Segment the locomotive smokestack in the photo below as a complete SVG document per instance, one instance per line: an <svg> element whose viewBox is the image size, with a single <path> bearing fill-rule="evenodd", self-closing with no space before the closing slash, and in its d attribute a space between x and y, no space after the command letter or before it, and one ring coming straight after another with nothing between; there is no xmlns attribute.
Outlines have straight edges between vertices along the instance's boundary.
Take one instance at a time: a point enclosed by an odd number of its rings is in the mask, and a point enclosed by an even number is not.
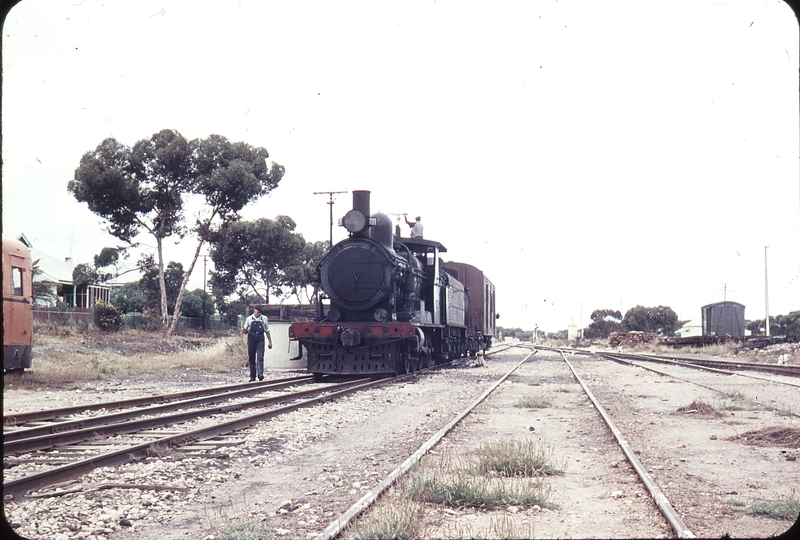
<svg viewBox="0 0 800 540"><path fill-rule="evenodd" d="M353 190L353 209L357 210L363 214L368 220L371 215L370 212L370 191L362 190Z"/></svg>

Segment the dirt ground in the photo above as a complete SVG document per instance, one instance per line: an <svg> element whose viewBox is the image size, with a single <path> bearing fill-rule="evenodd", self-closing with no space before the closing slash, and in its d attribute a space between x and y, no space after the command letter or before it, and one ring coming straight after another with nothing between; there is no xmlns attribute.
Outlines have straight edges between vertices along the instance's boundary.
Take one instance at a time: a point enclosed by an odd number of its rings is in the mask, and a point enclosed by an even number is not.
<svg viewBox="0 0 800 540"><path fill-rule="evenodd" d="M174 455L96 472L81 480L85 490L67 495L5 502L5 515L25 538L109 540L215 538L233 521L261 523L281 539L311 539L373 487L453 417L475 401L491 384L529 353L512 348L489 359L487 368L465 363L415 377L407 383L372 390L270 420L240 434L241 444L227 446L222 457L209 458ZM800 445L792 437L800 422L786 410L800 411L800 392L748 379L726 383L726 392L756 393L759 402L778 404L778 408L724 409L725 398L709 389L612 363L584 360L573 363L601 401L692 532L699 537L766 537L784 532L792 522L753 514L748 509L755 502L798 498ZM542 507L460 508L429 507L424 520L424 538L666 538L674 535L558 354L539 352L521 367L439 443L425 460L472 453L485 440L528 439L550 446L565 466L563 474L547 476L551 504ZM244 367L221 373L185 370L165 376L146 375L117 380L99 380L64 388L24 389L4 388L3 413L241 382ZM88 489L104 483L141 483L144 479L176 490ZM720 376L695 372L685 376L719 386ZM517 406L527 396L547 404L533 409ZM709 404L715 412L697 409L698 403Z"/></svg>

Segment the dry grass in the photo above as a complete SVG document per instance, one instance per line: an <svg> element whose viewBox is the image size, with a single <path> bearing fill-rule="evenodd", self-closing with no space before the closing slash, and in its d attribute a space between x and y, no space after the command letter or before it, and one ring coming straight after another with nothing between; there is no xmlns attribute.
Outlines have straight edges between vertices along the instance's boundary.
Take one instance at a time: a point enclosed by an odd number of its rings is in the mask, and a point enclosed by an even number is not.
<svg viewBox="0 0 800 540"><path fill-rule="evenodd" d="M530 394L520 397L514 405L514 407L521 408L527 408L531 409L546 408L551 406L551 402L545 398L534 394Z"/></svg>
<svg viewBox="0 0 800 540"><path fill-rule="evenodd" d="M691 414L695 414L699 416L719 416L721 415L713 406L702 401L694 400L691 404L677 409L677 413Z"/></svg>
<svg viewBox="0 0 800 540"><path fill-rule="evenodd" d="M472 451L453 453L449 450L427 456L381 498L379 502L357 521L349 526L345 538L352 539L378 538L440 538L442 533L447 530L446 538L531 538L533 530L530 523L516 521L513 516L503 513L509 506L530 508L536 505L543 508L558 508L550 501L551 489L546 476L553 474L561 474L567 465L563 458L555 456L552 447L542 446L536 441L501 440L484 443ZM497 517L477 529L459 522L453 517L468 511L478 511L482 513L501 512Z"/></svg>
<svg viewBox="0 0 800 540"><path fill-rule="evenodd" d="M4 376L4 387L25 388L38 388L45 384L51 387L67 387L79 382L145 374L162 374L178 368L218 372L225 372L241 366L243 359L247 359L247 351L241 336L233 335L216 337L192 336L164 337L161 333L133 330L110 333L93 330L81 332L66 332L50 333L40 331L35 334L32 368L21 374Z"/></svg>
<svg viewBox="0 0 800 540"><path fill-rule="evenodd" d="M759 430L749 431L729 438L728 440L742 442L748 444L763 446L778 446L790 448L795 448L800 447L800 428L776 426L766 428Z"/></svg>

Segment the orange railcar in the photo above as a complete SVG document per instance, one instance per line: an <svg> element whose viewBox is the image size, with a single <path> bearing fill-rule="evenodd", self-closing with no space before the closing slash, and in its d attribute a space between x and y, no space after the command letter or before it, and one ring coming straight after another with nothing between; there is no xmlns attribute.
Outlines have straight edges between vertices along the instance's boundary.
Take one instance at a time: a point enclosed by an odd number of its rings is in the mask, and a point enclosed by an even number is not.
<svg viewBox="0 0 800 540"><path fill-rule="evenodd" d="M4 368L5 372L20 371L31 367L33 325L32 302L32 264L30 252L26 246L20 241L8 239L3 239L2 259Z"/></svg>

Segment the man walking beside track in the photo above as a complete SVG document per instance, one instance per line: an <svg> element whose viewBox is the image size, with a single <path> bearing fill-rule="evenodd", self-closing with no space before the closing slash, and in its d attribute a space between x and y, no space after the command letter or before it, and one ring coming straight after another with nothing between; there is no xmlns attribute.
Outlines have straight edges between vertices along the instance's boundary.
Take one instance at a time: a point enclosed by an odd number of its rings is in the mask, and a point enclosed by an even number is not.
<svg viewBox="0 0 800 540"><path fill-rule="evenodd" d="M268 347L270 350L273 346L267 317L262 315L260 307L255 307L252 314L246 318L243 329L243 333L247 334L248 348L248 359L250 371L250 382L254 381L257 375L259 380L263 380L264 354L265 337L268 342Z"/></svg>

